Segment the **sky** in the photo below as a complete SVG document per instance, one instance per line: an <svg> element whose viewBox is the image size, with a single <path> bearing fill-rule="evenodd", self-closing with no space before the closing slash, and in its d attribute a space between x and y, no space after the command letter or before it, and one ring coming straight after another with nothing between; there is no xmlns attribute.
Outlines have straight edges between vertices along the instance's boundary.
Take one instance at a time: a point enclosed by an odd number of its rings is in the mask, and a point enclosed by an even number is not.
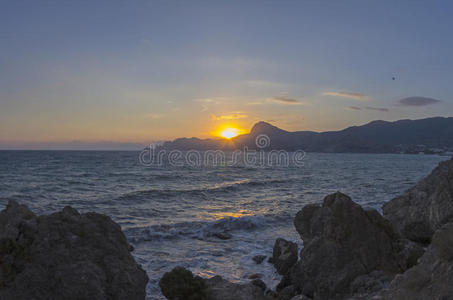
<svg viewBox="0 0 453 300"><path fill-rule="evenodd" d="M225 126L236 127L246 132L258 121L266 121L288 131L305 130L322 131L337 130L379 119L388 121L453 115L453 54L453 3L449 1L265 1L166 1L162 0L106 1L80 1L0 0L0 149L20 148L29 149L97 147L119 149L180 137L209 138Z"/></svg>

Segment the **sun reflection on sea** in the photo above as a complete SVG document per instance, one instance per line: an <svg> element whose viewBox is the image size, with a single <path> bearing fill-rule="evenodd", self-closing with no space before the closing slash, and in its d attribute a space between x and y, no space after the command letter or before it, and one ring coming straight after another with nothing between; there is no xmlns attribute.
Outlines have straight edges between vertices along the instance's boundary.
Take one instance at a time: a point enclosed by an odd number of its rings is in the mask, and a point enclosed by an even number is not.
<svg viewBox="0 0 453 300"><path fill-rule="evenodd" d="M223 212L215 213L212 215L216 220L225 218L230 217L237 218L245 216L250 216L254 214L250 211L246 210L239 210L241 211L233 212Z"/></svg>

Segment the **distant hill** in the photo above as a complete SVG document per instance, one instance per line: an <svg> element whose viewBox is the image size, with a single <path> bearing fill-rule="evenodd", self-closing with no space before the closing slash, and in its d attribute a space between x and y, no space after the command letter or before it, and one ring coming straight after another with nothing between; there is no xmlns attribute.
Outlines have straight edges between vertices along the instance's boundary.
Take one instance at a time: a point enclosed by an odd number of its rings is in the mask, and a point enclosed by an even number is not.
<svg viewBox="0 0 453 300"><path fill-rule="evenodd" d="M191 150L215 150L220 149L227 150L242 149L246 146L250 149L258 149L255 142L258 135L267 135L269 143L265 150L285 150L289 151L302 150L309 152L341 152L364 153L440 153L453 150L453 117L435 117L416 120L401 120L393 122L381 121L373 121L361 126L354 126L338 131L320 132L305 131L289 132L265 122L257 122L248 134L241 135L229 140L217 138L208 139L188 138L181 138L170 142L166 142L161 146L166 149Z"/></svg>

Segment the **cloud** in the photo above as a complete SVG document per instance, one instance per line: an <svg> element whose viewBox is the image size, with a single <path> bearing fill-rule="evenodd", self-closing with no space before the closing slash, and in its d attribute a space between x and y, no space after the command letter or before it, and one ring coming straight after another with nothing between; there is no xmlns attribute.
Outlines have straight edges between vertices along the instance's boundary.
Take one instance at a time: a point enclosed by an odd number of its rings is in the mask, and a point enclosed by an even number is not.
<svg viewBox="0 0 453 300"><path fill-rule="evenodd" d="M323 93L324 96L329 96L346 98L355 99L353 100L363 101L368 99L368 96L364 94L360 93L352 92L334 92L328 91Z"/></svg>
<svg viewBox="0 0 453 300"><path fill-rule="evenodd" d="M304 103L300 101L292 98L290 98L283 96L276 96L272 98L274 102L277 102L282 104L295 105L300 105Z"/></svg>
<svg viewBox="0 0 453 300"><path fill-rule="evenodd" d="M242 112L236 112L226 115L222 115L218 116L214 115L211 115L211 120L215 121L224 120L232 120L246 118L248 117L248 115Z"/></svg>
<svg viewBox="0 0 453 300"><path fill-rule="evenodd" d="M412 97L404 98L399 100L398 102L400 105L409 106L424 106L434 104L441 102L441 100L425 97L414 96Z"/></svg>
<svg viewBox="0 0 453 300"><path fill-rule="evenodd" d="M214 103L217 101L212 100L214 99L208 98L200 98L202 99L197 99L198 102L207 103Z"/></svg>
<svg viewBox="0 0 453 300"><path fill-rule="evenodd" d="M201 108L202 106L201 112L205 112L209 110L209 105L215 105L219 103L218 101L211 98L199 98L201 99L196 99L197 102L201 103Z"/></svg>
<svg viewBox="0 0 453 300"><path fill-rule="evenodd" d="M368 106L363 108L355 106L349 106L348 109L355 110L370 110L383 112L387 112L390 110L387 108L370 107Z"/></svg>
<svg viewBox="0 0 453 300"><path fill-rule="evenodd" d="M262 105L265 103L262 101L254 101L246 103L248 105Z"/></svg>
<svg viewBox="0 0 453 300"><path fill-rule="evenodd" d="M388 112L389 110L388 108L384 108L372 107L365 107L365 109L370 110L385 112Z"/></svg>

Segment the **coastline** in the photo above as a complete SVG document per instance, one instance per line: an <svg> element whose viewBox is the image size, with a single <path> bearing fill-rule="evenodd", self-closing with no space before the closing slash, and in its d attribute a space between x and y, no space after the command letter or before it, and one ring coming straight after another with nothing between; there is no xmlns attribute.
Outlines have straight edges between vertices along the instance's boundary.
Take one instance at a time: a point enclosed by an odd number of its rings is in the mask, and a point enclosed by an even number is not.
<svg viewBox="0 0 453 300"><path fill-rule="evenodd" d="M372 299L446 299L452 295L453 271L453 189L450 179L453 175L453 158L439 164L429 175L403 194L384 204L383 215L373 209L364 209L345 194L339 192L326 196L322 205L315 204L306 206L298 212L294 220L294 225L304 243L299 255L297 245L277 237L270 261L283 278L275 290L268 289L263 281L258 278L251 278L250 283L244 284L227 283L219 276L206 280L194 275L189 271L182 276L183 269L177 268L165 274L159 283L163 293L168 299L181 299L189 297L195 293L197 299L225 300L230 299L281 299L285 300ZM193 286L196 281L204 283ZM258 258L261 262L265 258ZM188 287L194 288L195 292Z"/></svg>
<svg viewBox="0 0 453 300"><path fill-rule="evenodd" d="M290 242L274 236L275 243L271 258L263 252L247 256L251 263L258 265L268 265L270 260L282 278L281 282L274 288L263 282L260 274L250 274L247 278L248 283L233 283L212 274L210 279L203 279L208 299L293 299L368 299L373 296L377 299L392 299L387 295L399 293L405 289L400 286L411 280L411 274L417 271L431 274L426 268L428 264L436 263L448 271L451 246L448 241L452 233L448 224L452 214L449 205L451 200L449 176L453 173L453 159L439 164L426 179L422 180L414 187L384 205L383 216L375 210L369 208L363 209L346 195L337 192L326 197L323 204L311 204L304 206L294 218L294 227L300 236L300 244L295 246ZM17 228L12 231L4 230L14 235L5 239L20 240L19 236L30 236L25 241L42 240L42 232L46 236L50 232L64 229L59 238L54 240L51 248L58 248L61 243L72 243L74 228L84 227L83 219L94 214L81 214L69 207L58 213L37 217L24 206L11 202L8 209L1 212L0 223L5 228ZM206 232L209 236L203 237L226 247L233 239L229 236L230 226L242 227L246 224L214 223L212 228ZM30 261L23 263L20 254L25 252L19 249L33 249L36 245L27 243L19 247L6 247L2 257L10 256L14 265L30 266ZM118 252L130 262L122 268L138 268L130 253L132 249L125 240L124 233L120 231L112 238L120 242L127 251ZM40 229L26 218L37 219L56 218L50 228ZM131 289L142 291L136 299L144 299L145 284L137 285L130 283L118 288L126 291ZM12 219L3 217L19 206L27 217L18 217L19 221L12 223ZM358 268L336 270L329 267L341 261L344 266L366 265ZM440 294L450 292L442 280L449 280L442 277L433 283L439 285ZM40 256L31 256L31 266L42 263ZM67 232L63 225L66 219L75 221L74 227L69 227ZM119 226L109 218L98 214L100 219L108 218L109 224L118 231ZM76 243L65 255L80 251ZM88 253L99 246L95 243L88 243ZM343 280L337 285L332 283L346 274L349 279ZM94 235L102 226L96 224L92 229ZM377 242L373 240L366 242L369 236L381 238ZM45 285L39 290L44 294L50 291ZM308 278L315 278L322 276L307 286ZM14 293L15 285L8 285L9 293ZM322 286L324 278L330 278L328 285ZM67 268L65 261L59 261L62 268ZM356 255L362 257L358 263L353 259ZM326 295L319 291L330 290L332 285L332 290ZM84 234L75 234L80 239L84 240ZM371 264L366 263L370 255L373 259ZM410 299L425 299L433 295L428 294L421 298ZM135 258L142 264L148 263L142 259ZM17 273L9 279L15 282ZM101 239L101 245L110 243ZM350 224L350 219L359 222ZM356 253L351 258L347 253ZM326 265L318 264L323 261L327 261ZM88 271L92 264L87 262ZM101 249L100 253L111 250ZM421 228L420 220L425 220ZM94 299L104 299L102 295ZM424 214L433 211L437 214ZM380 249L376 254L373 249ZM76 281L75 288L80 285ZM414 293L409 289L406 293ZM302 240L305 246L301 248ZM343 248L345 242L348 248ZM63 275L73 280L69 275ZM420 251L424 247L426 252ZM53 256L63 255L59 253Z"/></svg>

